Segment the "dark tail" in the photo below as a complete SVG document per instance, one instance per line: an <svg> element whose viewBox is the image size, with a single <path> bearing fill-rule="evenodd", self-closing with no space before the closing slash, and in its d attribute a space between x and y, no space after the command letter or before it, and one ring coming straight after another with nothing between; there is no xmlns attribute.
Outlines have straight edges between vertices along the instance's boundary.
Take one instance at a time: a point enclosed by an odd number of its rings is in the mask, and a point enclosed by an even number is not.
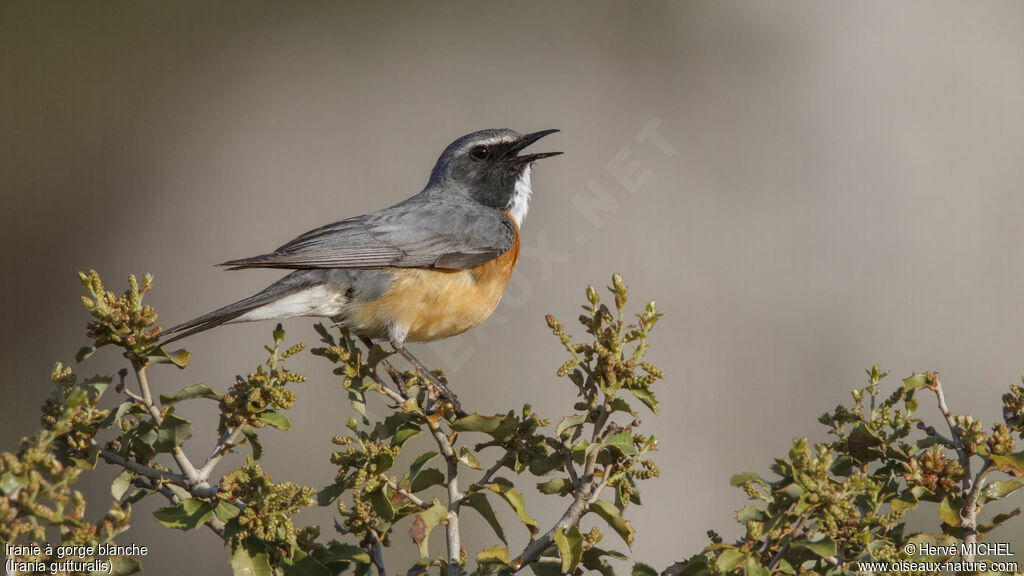
<svg viewBox="0 0 1024 576"><path fill-rule="evenodd" d="M171 337L158 342L157 346L165 346L170 343L232 321L253 310L270 303L301 288L294 282L289 282L289 276L250 297L208 313L164 331L162 335Z"/></svg>

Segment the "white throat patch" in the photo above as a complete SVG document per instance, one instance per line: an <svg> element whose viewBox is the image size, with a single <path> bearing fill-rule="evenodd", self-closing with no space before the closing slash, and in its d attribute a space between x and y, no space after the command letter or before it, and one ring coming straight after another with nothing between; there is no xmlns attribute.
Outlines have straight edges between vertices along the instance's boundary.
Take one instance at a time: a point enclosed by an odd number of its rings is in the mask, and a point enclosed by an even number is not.
<svg viewBox="0 0 1024 576"><path fill-rule="evenodd" d="M510 216L517 226L521 226L527 214L529 206L529 202L532 195L531 174L531 166L527 165L516 182L514 188L514 194L507 208Z"/></svg>

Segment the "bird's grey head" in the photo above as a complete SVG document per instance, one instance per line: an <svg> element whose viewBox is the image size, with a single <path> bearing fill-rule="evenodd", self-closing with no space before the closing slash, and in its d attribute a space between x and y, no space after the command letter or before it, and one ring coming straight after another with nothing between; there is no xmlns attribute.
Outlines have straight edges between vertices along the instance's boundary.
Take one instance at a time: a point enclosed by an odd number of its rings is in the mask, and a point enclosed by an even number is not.
<svg viewBox="0 0 1024 576"><path fill-rule="evenodd" d="M546 130L524 135L509 129L490 129L472 133L457 139L446 148L436 163L431 175L431 185L467 194L481 204L504 210L514 211L517 200L523 204L519 210L523 213L516 219L518 224L525 215L525 203L529 194L529 166L536 160L557 155L562 152L553 152L519 155L520 151L539 139L558 130Z"/></svg>

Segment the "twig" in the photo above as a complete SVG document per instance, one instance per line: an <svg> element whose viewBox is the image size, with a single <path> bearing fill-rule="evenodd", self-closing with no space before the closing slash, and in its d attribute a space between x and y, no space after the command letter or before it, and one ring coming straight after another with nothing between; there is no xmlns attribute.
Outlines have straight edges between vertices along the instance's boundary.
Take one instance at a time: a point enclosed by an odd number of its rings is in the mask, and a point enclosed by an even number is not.
<svg viewBox="0 0 1024 576"><path fill-rule="evenodd" d="M184 485L186 480L182 475L173 472L160 470L128 459L112 451L105 449L98 449L99 456L109 463L123 467L141 475L152 479ZM95 440L92 445L96 445Z"/></svg>
<svg viewBox="0 0 1024 576"><path fill-rule="evenodd" d="M382 473L377 476L382 480L397 493L401 495L414 504L422 509L425 509L429 507L423 500L406 490L401 488L391 479L385 474Z"/></svg>
<svg viewBox="0 0 1024 576"><path fill-rule="evenodd" d="M235 427L226 431L220 438L214 450L203 465L197 472L200 479L204 482L208 480L214 468L219 462L228 452L231 446L238 442L242 433L240 427Z"/></svg>
<svg viewBox="0 0 1024 576"><path fill-rule="evenodd" d="M917 428L925 432L927 435L935 437L950 447L956 449L956 444L950 439L938 432L933 426L925 425L924 422L917 422Z"/></svg>
<svg viewBox="0 0 1024 576"><path fill-rule="evenodd" d="M970 545L976 543L978 538L977 523L977 503L986 478L990 472L996 469L990 459L986 458L984 465L975 478L973 488L967 495L964 504L959 513L963 530L963 539L967 553L963 555L966 562L973 562L975 557L974 550Z"/></svg>
<svg viewBox="0 0 1024 576"><path fill-rule="evenodd" d="M958 454L964 469L964 475L962 483L963 494L971 492L972 480L970 462L970 456L964 448L958 433L955 419L948 407L946 401L942 386L937 374L933 378L934 384L933 390L937 398L938 408L943 415L951 432L952 442Z"/></svg>
<svg viewBox="0 0 1024 576"><path fill-rule="evenodd" d="M543 535L528 544L513 563L513 567L517 571L537 560L542 552L552 543L555 534L559 531L578 524L583 515L587 512L589 505L596 500L601 491L607 484L610 474L606 474L601 484L595 487L595 472L597 460L600 450L595 450L585 459L583 474L580 478L580 485L573 500L556 524ZM609 413L606 406L602 405L599 409L594 425L594 430L591 437L593 442L603 442L612 431L611 427L605 429Z"/></svg>
<svg viewBox="0 0 1024 576"><path fill-rule="evenodd" d="M145 370L147 368L138 360L133 358L132 362L142 395L142 402L154 420L158 427L163 423L163 417L153 401ZM205 481L201 479L195 467L178 445L172 448L171 455L177 463L185 479L186 486L191 489L197 487L206 487Z"/></svg>
<svg viewBox="0 0 1024 576"><path fill-rule="evenodd" d="M573 460L571 450L566 450L564 455L565 459L564 465L574 490L574 492L580 489L580 479L576 470L574 461Z"/></svg>
<svg viewBox="0 0 1024 576"><path fill-rule="evenodd" d="M783 554L788 547L792 538L799 530L810 515L811 510L808 510L798 518L797 522L793 525L792 529L787 532L782 539L780 548L772 558L766 567L768 571L771 571L782 558Z"/></svg>
<svg viewBox="0 0 1024 576"><path fill-rule="evenodd" d="M182 501L174 492L162 484L150 478L147 483L140 479L139 485L144 488L157 491L166 497L172 505L179 505ZM214 515L204 524L220 537L224 536L225 523Z"/></svg>

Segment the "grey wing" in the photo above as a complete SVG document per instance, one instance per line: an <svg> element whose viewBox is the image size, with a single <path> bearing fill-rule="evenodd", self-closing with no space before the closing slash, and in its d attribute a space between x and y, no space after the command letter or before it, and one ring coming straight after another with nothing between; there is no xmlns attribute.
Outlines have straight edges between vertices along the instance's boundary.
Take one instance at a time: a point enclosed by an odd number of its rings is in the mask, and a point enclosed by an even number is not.
<svg viewBox="0 0 1024 576"><path fill-rule="evenodd" d="M268 254L223 263L235 269L258 267L294 269L329 268L433 267L448 269L465 269L481 264L499 256L511 248L515 240L514 225L508 216L497 210L477 204L449 203L435 199L428 201L408 201L373 214L348 219L307 232Z"/></svg>

